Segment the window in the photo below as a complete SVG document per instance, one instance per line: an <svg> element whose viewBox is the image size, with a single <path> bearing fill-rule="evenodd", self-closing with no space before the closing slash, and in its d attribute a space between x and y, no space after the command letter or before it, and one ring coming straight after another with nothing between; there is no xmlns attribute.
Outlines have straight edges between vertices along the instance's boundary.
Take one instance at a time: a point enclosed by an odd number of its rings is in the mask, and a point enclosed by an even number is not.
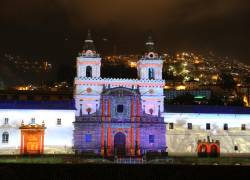
<svg viewBox="0 0 250 180"><path fill-rule="evenodd" d="M246 130L246 124L242 124L241 126L241 130Z"/></svg>
<svg viewBox="0 0 250 180"><path fill-rule="evenodd" d="M32 118L31 120L31 124L35 124L35 118Z"/></svg>
<svg viewBox="0 0 250 180"><path fill-rule="evenodd" d="M9 133L8 132L4 132L2 135L2 143L8 143L9 141Z"/></svg>
<svg viewBox="0 0 250 180"><path fill-rule="evenodd" d="M57 121L57 125L61 125L61 118L58 118Z"/></svg>
<svg viewBox="0 0 250 180"><path fill-rule="evenodd" d="M90 134L85 134L85 142L88 143L92 141L92 135Z"/></svg>
<svg viewBox="0 0 250 180"><path fill-rule="evenodd" d="M148 75L149 79L155 79L154 74L154 69L153 68L149 68L148 71Z"/></svg>
<svg viewBox="0 0 250 180"><path fill-rule="evenodd" d="M92 77L92 67L91 66L87 66L86 69L86 77Z"/></svg>
<svg viewBox="0 0 250 180"><path fill-rule="evenodd" d="M154 135L149 135L149 143L154 143Z"/></svg>
<svg viewBox="0 0 250 180"><path fill-rule="evenodd" d="M174 123L169 123L169 129L174 129Z"/></svg>
<svg viewBox="0 0 250 180"><path fill-rule="evenodd" d="M6 126L9 122L9 119L7 118L4 119L4 123Z"/></svg>
<svg viewBox="0 0 250 180"><path fill-rule="evenodd" d="M118 113L122 113L123 111L123 105L117 105L117 111Z"/></svg>
<svg viewBox="0 0 250 180"><path fill-rule="evenodd" d="M236 144L234 147L235 152L236 151L238 151L238 146Z"/></svg>
<svg viewBox="0 0 250 180"><path fill-rule="evenodd" d="M210 123L206 123L206 130L210 130Z"/></svg>
<svg viewBox="0 0 250 180"><path fill-rule="evenodd" d="M228 124L224 124L224 130L228 130Z"/></svg>
<svg viewBox="0 0 250 180"><path fill-rule="evenodd" d="M192 127L192 123L188 123L187 125L188 129L190 129L191 131Z"/></svg>

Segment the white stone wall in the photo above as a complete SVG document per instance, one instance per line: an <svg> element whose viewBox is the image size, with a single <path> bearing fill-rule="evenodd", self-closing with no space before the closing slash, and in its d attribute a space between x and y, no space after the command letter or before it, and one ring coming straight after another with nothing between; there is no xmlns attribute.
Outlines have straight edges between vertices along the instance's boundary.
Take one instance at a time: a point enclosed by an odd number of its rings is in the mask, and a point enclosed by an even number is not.
<svg viewBox="0 0 250 180"><path fill-rule="evenodd" d="M0 154L8 153L9 154L15 153L19 153L20 144L21 144L20 134L21 132L19 128L23 119L25 125L31 123L31 118L35 118L35 123L40 124L44 121L46 129L45 128L44 147L45 153L72 153L73 133L73 123L75 120L75 110L29 110L1 109L0 112ZM9 143L2 143L2 133L5 131L9 133ZM4 119L6 118L10 119L8 125L4 125ZM61 125L57 125L57 120L59 117L61 120Z"/></svg>
<svg viewBox="0 0 250 180"><path fill-rule="evenodd" d="M88 114L88 112L86 110L89 108L91 108L91 114L96 112L96 108L98 109L100 105L100 95L102 92L103 86L101 85L95 85L88 84L84 85L77 85L76 87L74 96L76 109L76 116L79 116L80 114L80 104L82 104L82 114Z"/></svg>
<svg viewBox="0 0 250 180"><path fill-rule="evenodd" d="M148 114L150 114L150 109L153 109L153 115L158 115L159 109L160 106L160 112L162 113L164 110L164 103L163 88L159 87L149 88L151 87L140 87L140 91L142 102L142 108L145 108L145 112Z"/></svg>
<svg viewBox="0 0 250 180"><path fill-rule="evenodd" d="M207 135L212 139L220 141L221 155L227 155L231 153L250 153L250 115L242 114L206 114L184 113L164 113L163 115L166 123L168 123L167 128L166 135L168 150L169 154L180 155L197 155L197 141L200 140L207 139ZM206 123L210 123L211 130L206 130ZM169 123L174 123L174 129L169 129ZM192 123L192 130L187 128L187 123ZM246 125L246 130L241 130L242 123ZM224 130L224 124L228 124L228 130ZM234 151L234 146L238 146L238 151Z"/></svg>

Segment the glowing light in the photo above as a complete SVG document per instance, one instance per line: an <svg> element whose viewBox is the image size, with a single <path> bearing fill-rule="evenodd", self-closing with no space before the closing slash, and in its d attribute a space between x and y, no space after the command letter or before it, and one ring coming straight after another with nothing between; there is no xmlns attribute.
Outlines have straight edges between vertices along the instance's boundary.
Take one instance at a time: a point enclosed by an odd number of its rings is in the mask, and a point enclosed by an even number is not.
<svg viewBox="0 0 250 180"><path fill-rule="evenodd" d="M17 90L24 91L29 90L33 90L32 86L30 85L26 86L20 86L16 87Z"/></svg>
<svg viewBox="0 0 250 180"><path fill-rule="evenodd" d="M202 99L206 97L207 96L203 96L200 95L196 96L193 98L198 99Z"/></svg>
<svg viewBox="0 0 250 180"><path fill-rule="evenodd" d="M195 64L199 64L201 62L199 60L195 60L194 62Z"/></svg>
<svg viewBox="0 0 250 180"><path fill-rule="evenodd" d="M211 79L214 80L218 80L219 76L217 75L213 75Z"/></svg>
<svg viewBox="0 0 250 180"><path fill-rule="evenodd" d="M165 84L164 89L171 89L171 86L166 85Z"/></svg>
<svg viewBox="0 0 250 180"><path fill-rule="evenodd" d="M136 68L137 67L137 63L135 62L131 62L133 61L129 62L129 66L132 68Z"/></svg>
<svg viewBox="0 0 250 180"><path fill-rule="evenodd" d="M180 86L176 86L176 90L185 90L186 88L186 86L184 85L178 85Z"/></svg>
<svg viewBox="0 0 250 180"><path fill-rule="evenodd" d="M249 104L247 96L243 96L243 101L245 104L245 106L249 107Z"/></svg>

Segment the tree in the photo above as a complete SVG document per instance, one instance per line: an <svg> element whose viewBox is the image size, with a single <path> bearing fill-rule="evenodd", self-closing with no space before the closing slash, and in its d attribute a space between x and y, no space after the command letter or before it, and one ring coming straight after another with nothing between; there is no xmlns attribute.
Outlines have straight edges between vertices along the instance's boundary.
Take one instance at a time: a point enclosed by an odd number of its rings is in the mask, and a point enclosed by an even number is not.
<svg viewBox="0 0 250 180"><path fill-rule="evenodd" d="M236 82L234 80L232 75L227 73L222 73L220 77L220 83L222 88L226 90L231 90L235 88L236 84Z"/></svg>
<svg viewBox="0 0 250 180"><path fill-rule="evenodd" d="M172 100L172 104L176 104L187 105L191 105L195 104L194 100L194 96L192 94L186 93L185 94L178 96Z"/></svg>
<svg viewBox="0 0 250 180"><path fill-rule="evenodd" d="M224 98L216 95L212 95L209 100L208 103L208 105L224 105L223 99Z"/></svg>
<svg viewBox="0 0 250 180"><path fill-rule="evenodd" d="M243 98L239 97L236 98L231 102L228 103L229 106L244 106L245 104L243 100Z"/></svg>

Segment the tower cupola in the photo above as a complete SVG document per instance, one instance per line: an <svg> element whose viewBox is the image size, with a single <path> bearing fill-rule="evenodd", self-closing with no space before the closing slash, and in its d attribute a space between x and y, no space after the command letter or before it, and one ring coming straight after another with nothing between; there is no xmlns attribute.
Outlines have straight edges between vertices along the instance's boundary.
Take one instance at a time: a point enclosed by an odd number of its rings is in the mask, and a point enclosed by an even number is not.
<svg viewBox="0 0 250 180"><path fill-rule="evenodd" d="M79 53L79 56L86 57L98 57L101 55L97 54L93 39L92 39L91 35L91 31L89 29L87 35L87 36L84 42L83 50Z"/></svg>

